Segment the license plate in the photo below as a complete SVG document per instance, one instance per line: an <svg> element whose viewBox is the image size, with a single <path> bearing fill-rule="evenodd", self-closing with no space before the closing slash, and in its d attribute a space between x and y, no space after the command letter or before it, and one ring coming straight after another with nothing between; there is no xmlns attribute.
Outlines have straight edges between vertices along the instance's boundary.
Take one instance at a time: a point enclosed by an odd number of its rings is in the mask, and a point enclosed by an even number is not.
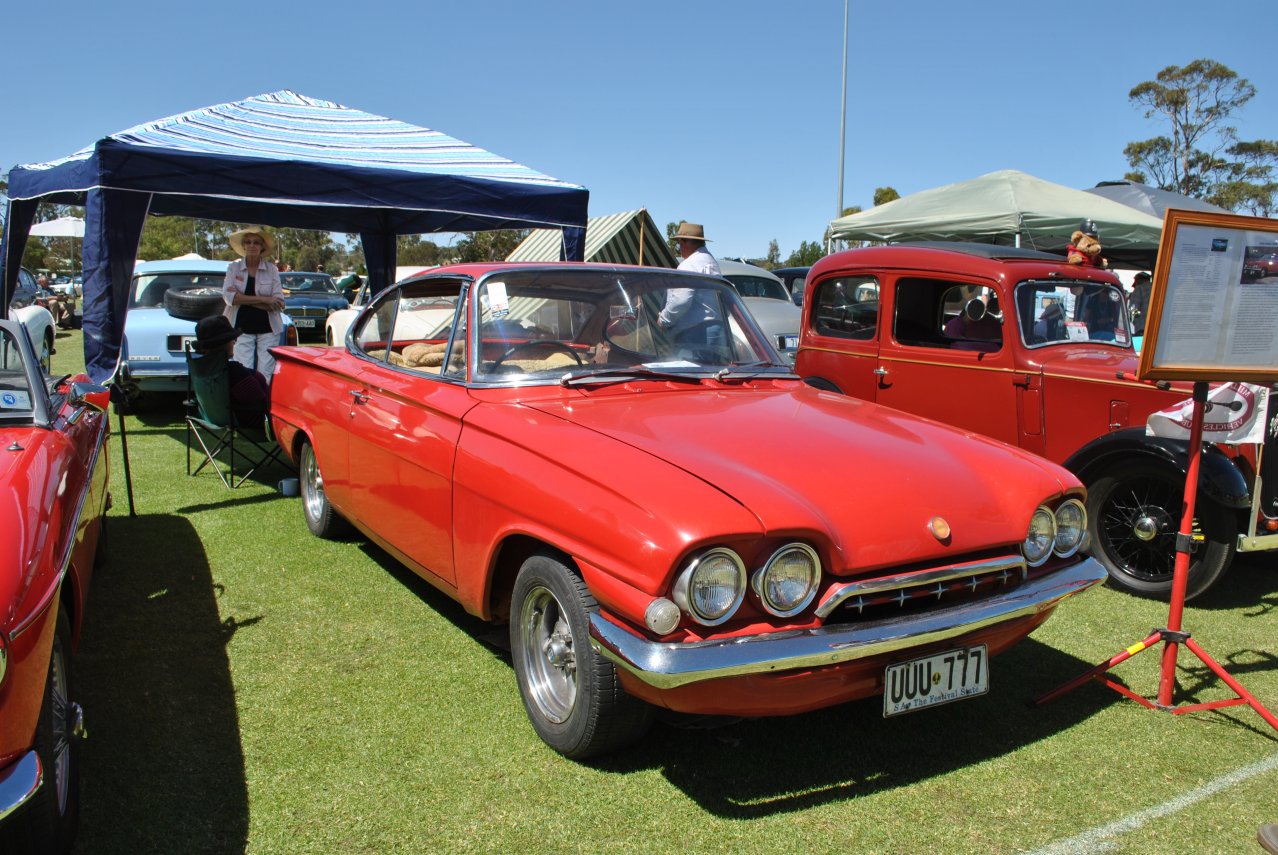
<svg viewBox="0 0 1278 855"><path fill-rule="evenodd" d="M302 317L300 318L294 318L294 325L300 328L316 328L316 318L308 318Z"/></svg>
<svg viewBox="0 0 1278 855"><path fill-rule="evenodd" d="M972 647L947 651L888 666L885 673L884 710L885 717L988 693L987 650L985 644Z"/></svg>
<svg viewBox="0 0 1278 855"><path fill-rule="evenodd" d="M799 345L799 335L780 335L778 338L778 343L782 350L796 350Z"/></svg>

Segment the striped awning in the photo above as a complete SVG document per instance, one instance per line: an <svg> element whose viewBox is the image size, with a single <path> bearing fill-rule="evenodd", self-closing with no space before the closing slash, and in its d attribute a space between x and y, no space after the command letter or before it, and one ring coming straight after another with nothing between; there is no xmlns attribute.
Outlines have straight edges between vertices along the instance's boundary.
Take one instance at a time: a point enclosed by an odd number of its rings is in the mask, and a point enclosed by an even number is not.
<svg viewBox="0 0 1278 855"><path fill-rule="evenodd" d="M599 217L592 217L587 222L584 255L584 260L590 262L669 267L676 267L677 263L663 232L659 230L646 208ZM540 229L531 232L507 257L508 261L528 262L557 261L560 257L561 234L558 230Z"/></svg>

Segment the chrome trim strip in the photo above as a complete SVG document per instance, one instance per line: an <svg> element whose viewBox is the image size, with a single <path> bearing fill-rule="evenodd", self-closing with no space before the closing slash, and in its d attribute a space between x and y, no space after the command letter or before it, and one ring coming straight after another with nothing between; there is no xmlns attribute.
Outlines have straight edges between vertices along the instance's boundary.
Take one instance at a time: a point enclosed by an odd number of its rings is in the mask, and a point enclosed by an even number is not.
<svg viewBox="0 0 1278 855"><path fill-rule="evenodd" d="M58 594L68 570L75 543L75 535L84 511L84 505L91 491L92 479L101 453L104 448L108 434L109 420L103 411L100 415L102 421L95 450L87 468L87 483L79 498L75 514L75 523L70 529L70 533L60 559L60 568L56 581L45 594L26 620L15 626L9 635L10 642L17 638L37 620L47 610Z"/></svg>
<svg viewBox="0 0 1278 855"><path fill-rule="evenodd" d="M863 596L897 590L901 588L919 586L952 580L969 576L999 573L1005 571L1016 571L1024 581L1027 571L1026 562L1023 556L1011 555L1005 557L961 563L928 570L858 581L832 586L818 606L815 613L818 618L826 618L846 600L856 596Z"/></svg>
<svg viewBox="0 0 1278 855"><path fill-rule="evenodd" d="M590 618L591 648L640 680L659 689L671 689L708 680L828 666L883 655L923 645L949 640L985 628L1050 611L1061 601L1103 581L1107 575L1102 565L1090 558L982 601L963 603L930 612L855 624L776 632L699 642L671 643L648 641L594 612Z"/></svg>
<svg viewBox="0 0 1278 855"><path fill-rule="evenodd" d="M0 772L0 821L4 819L28 802L37 793L43 782L43 770L37 752L33 750L23 755L17 762Z"/></svg>

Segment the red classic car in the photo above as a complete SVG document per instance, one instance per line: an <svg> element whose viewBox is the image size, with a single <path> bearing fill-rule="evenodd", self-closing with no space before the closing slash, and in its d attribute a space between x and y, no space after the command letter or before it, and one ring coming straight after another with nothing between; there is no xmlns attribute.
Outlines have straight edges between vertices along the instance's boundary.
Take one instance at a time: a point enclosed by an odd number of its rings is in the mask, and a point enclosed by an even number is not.
<svg viewBox="0 0 1278 855"><path fill-rule="evenodd" d="M1185 442L1145 436L1148 415L1190 397L1190 384L1155 386L1134 381L1139 358L1132 344L1124 297L1118 279L1108 271L1067 264L1059 257L1035 251L976 244L917 244L858 249L830 255L811 269L796 371L812 385L883 404L996 438L1063 464L1088 486L1091 548L1118 587L1143 595L1169 594L1188 454ZM1278 548L1278 494L1278 477L1267 479L1269 489L1253 496L1254 470L1248 457L1227 454L1212 446L1204 458L1188 596L1204 593L1226 572L1233 552ZM1257 534L1268 518L1275 522Z"/></svg>
<svg viewBox="0 0 1278 855"><path fill-rule="evenodd" d="M985 692L988 658L1027 636L1065 598L1105 578L1099 565L1077 553L1086 525L1082 486L1063 468L1002 444L802 384L780 357L726 281L663 269L566 264L560 265L472 265L438 269L394 285L361 311L343 348L280 348L272 395L273 421L280 443L299 465L304 518L315 535L331 536L348 522L478 617L509 624L514 670L532 726L550 746L570 757L585 758L623 745L642 735L654 705L684 712L757 716L789 714L882 693L887 715Z"/></svg>
<svg viewBox="0 0 1278 855"><path fill-rule="evenodd" d="M0 851L69 853L76 829L79 737L83 731L81 710L72 698L70 658L79 638L89 584L99 544L102 517L107 505L107 391L83 377L55 379L44 373L24 329L13 321L0 321L0 476L0 523L5 554L0 559Z"/></svg>

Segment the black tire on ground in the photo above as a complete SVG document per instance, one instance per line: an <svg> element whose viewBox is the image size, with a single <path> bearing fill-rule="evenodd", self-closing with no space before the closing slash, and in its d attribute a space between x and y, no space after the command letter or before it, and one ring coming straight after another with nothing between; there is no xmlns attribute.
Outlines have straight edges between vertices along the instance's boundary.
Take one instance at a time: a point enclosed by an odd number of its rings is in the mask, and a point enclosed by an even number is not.
<svg viewBox="0 0 1278 855"><path fill-rule="evenodd" d="M65 614L59 611L49 670L35 736L35 748L42 764L44 779L34 798L0 825L0 851L63 854L71 852L77 829L79 809L80 737L70 731L79 718L78 707L71 701L70 644L70 626Z"/></svg>
<svg viewBox="0 0 1278 855"><path fill-rule="evenodd" d="M304 516L309 529L316 536L327 539L336 539L348 533L350 527L348 522L333 508L324 491L323 478L313 447L309 441L303 441L299 454L299 484Z"/></svg>
<svg viewBox="0 0 1278 855"><path fill-rule="evenodd" d="M1119 465L1089 486L1088 513L1093 555L1107 568L1111 585L1140 596L1168 599L1172 588L1176 537L1179 529L1185 477L1169 466L1150 461L1135 461ZM1194 528L1197 550L1191 557L1187 586L1186 600L1200 595L1216 584L1230 567L1238 528L1234 513L1200 494L1196 502Z"/></svg>
<svg viewBox="0 0 1278 855"><path fill-rule="evenodd" d="M183 289L170 289L164 293L163 302L165 310L173 317L186 320L197 321L212 315L221 314L226 305L223 299L221 290L209 286Z"/></svg>
<svg viewBox="0 0 1278 855"><path fill-rule="evenodd" d="M511 609L510 630L513 663L525 709L536 732L551 747L568 758L579 760L617 750L641 738L651 723L651 707L622 690L614 665L592 649L589 639L589 615L599 607L580 576L551 554L534 554L523 563L514 587Z"/></svg>

